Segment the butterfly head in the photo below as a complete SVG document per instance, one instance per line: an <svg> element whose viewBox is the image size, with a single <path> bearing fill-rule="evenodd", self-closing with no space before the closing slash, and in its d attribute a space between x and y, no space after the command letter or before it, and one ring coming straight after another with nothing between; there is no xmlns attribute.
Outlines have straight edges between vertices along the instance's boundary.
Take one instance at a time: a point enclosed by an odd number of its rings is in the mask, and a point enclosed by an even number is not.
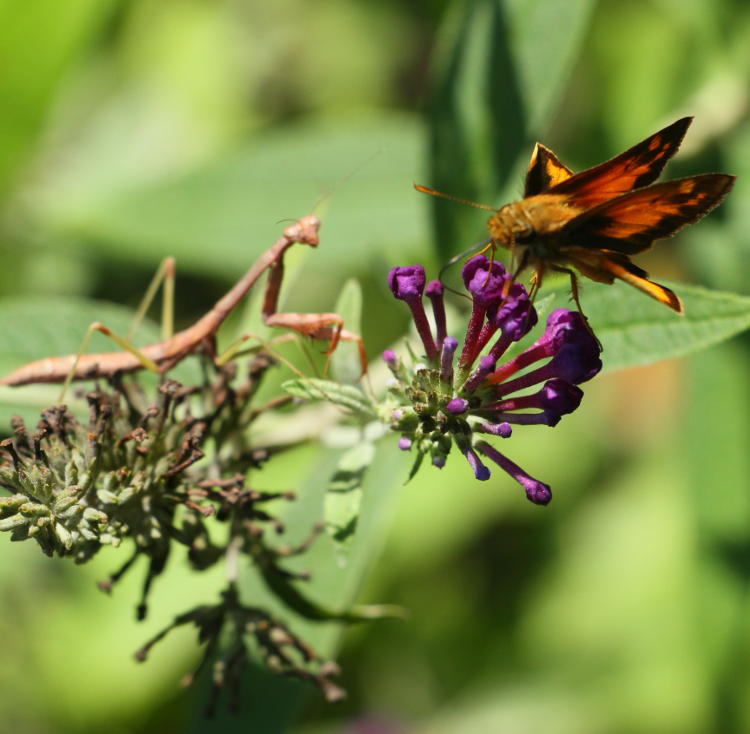
<svg viewBox="0 0 750 734"><path fill-rule="evenodd" d="M534 228L523 210L519 206L517 202L502 207L488 219L488 227L491 238L498 244L508 247L515 243L527 242L534 237L535 232Z"/></svg>

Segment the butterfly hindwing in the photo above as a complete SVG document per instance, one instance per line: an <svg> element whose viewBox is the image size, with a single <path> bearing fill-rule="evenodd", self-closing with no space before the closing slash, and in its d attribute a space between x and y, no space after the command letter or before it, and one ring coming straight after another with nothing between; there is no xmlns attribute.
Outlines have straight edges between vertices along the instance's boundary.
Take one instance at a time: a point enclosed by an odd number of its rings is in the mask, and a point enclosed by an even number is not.
<svg viewBox="0 0 750 734"><path fill-rule="evenodd" d="M682 314L684 309L681 299L671 290L648 279L646 272L629 261L627 257L614 255L602 257L600 262L601 268L613 276L626 282L678 313Z"/></svg>
<svg viewBox="0 0 750 734"><path fill-rule="evenodd" d="M724 199L734 182L734 176L722 174L705 174L656 184L620 195L580 214L567 223L560 232L561 240L568 241L574 246L632 254L648 249L655 240L670 236L683 227L703 217Z"/></svg>
<svg viewBox="0 0 750 734"><path fill-rule="evenodd" d="M597 282L609 284L613 283L615 279L623 280L678 313L683 313L682 302L674 292L667 288L648 279L648 273L630 261L627 255L611 252L594 251L583 248L572 247L568 254L567 261L587 277Z"/></svg>

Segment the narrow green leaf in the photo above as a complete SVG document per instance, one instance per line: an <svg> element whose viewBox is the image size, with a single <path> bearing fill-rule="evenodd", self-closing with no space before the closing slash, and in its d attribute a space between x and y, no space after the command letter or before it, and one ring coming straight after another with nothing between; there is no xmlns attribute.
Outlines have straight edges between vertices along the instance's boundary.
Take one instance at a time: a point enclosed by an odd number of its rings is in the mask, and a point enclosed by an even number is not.
<svg viewBox="0 0 750 734"><path fill-rule="evenodd" d="M750 327L750 298L679 283L667 284L675 290L684 302L685 315L681 316L632 288L620 283L610 286L586 282L581 299L593 330L604 346L603 361L606 371L652 363L664 359L679 357L702 349L729 338ZM555 307L570 306L568 289L555 293Z"/></svg>
<svg viewBox="0 0 750 734"><path fill-rule="evenodd" d="M363 442L353 447L341 457L336 471L331 478L329 487L325 500L325 516L326 528L335 542L340 545L350 543L355 533L362 496L362 484L366 472L375 457L375 446L370 442Z"/></svg>
<svg viewBox="0 0 750 734"><path fill-rule="evenodd" d="M371 401L356 387L331 381L314 378L288 380L282 384L283 389L296 397L314 400L324 400L348 409L354 412L372 418L375 414Z"/></svg>
<svg viewBox="0 0 750 734"><path fill-rule="evenodd" d="M350 279L344 285L335 306L335 312L342 317L344 330L357 335L361 335L362 295L361 288L356 280ZM342 342L332 356L332 373L338 381L350 384L356 383L362 375L363 370L367 366L361 364L356 342Z"/></svg>
<svg viewBox="0 0 750 734"><path fill-rule="evenodd" d="M431 113L432 135L432 168L430 185L449 193L491 205L503 190L506 196L518 191L523 166L528 159L533 141L544 129L562 90L582 39L593 4L592 0L573 0L563 3L551 3L544 0L475 0L455 5L458 11L445 20L446 32L438 57L436 90ZM435 200L434 205L436 231L441 255L447 256L466 247L471 241L484 236L477 223L476 213L467 208Z"/></svg>

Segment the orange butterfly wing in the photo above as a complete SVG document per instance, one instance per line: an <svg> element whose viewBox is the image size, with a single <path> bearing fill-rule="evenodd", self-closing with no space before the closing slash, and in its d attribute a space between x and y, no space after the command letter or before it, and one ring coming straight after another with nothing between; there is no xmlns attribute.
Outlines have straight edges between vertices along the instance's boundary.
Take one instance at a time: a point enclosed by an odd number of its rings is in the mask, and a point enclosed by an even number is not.
<svg viewBox="0 0 750 734"><path fill-rule="evenodd" d="M648 186L658 178L667 162L676 152L693 118L685 117L659 131L617 156L596 166L571 176L550 188L548 193L562 195L570 204L584 208L590 208L633 189Z"/></svg>
<svg viewBox="0 0 750 734"><path fill-rule="evenodd" d="M725 198L733 184L735 176L723 174L705 174L656 184L622 194L580 214L567 223L560 231L562 248L566 240L573 246L632 254L648 249L655 240L670 236L683 227L702 218Z"/></svg>
<svg viewBox="0 0 750 734"><path fill-rule="evenodd" d="M724 174L706 174L655 184L623 194L580 214L563 227L560 233L562 239L561 250L569 261L585 275L601 282L611 282L615 278L621 279L679 313L683 312L682 302L670 289L648 280L647 273L630 262L628 255L642 251L650 247L653 241L673 234L684 226L701 218L722 201L732 187L735 177Z"/></svg>
<svg viewBox="0 0 750 734"><path fill-rule="evenodd" d="M576 268L584 275L595 281L610 284L616 279L623 280L678 313L683 313L683 306L681 301L675 293L666 287L649 280L647 272L632 263L626 255L612 252L605 252L588 250L582 247L575 247L565 250L567 261Z"/></svg>
<svg viewBox="0 0 750 734"><path fill-rule="evenodd" d="M543 145L537 142L532 153L525 180L524 197L527 197L542 193L553 186L569 178L573 175L572 171L561 163L554 153Z"/></svg>

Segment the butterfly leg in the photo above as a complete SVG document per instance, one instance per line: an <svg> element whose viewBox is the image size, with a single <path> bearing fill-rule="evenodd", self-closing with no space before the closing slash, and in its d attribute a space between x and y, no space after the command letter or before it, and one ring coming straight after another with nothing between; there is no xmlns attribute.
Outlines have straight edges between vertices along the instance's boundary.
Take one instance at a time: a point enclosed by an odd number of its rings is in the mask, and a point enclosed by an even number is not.
<svg viewBox="0 0 750 734"><path fill-rule="evenodd" d="M543 271L539 269L533 272L530 278L529 288L528 291L529 299L533 304L541 286L542 280Z"/></svg>
<svg viewBox="0 0 750 734"><path fill-rule="evenodd" d="M507 297L510 291L511 286L517 281L520 274L528 265L529 261L529 253L528 249L524 250L519 262L515 264L517 250L515 248L515 239L512 240L511 271L511 275L506 281L503 288L503 298ZM532 275L531 280L531 285L538 280L541 285L542 270L540 266Z"/></svg>
<svg viewBox="0 0 750 734"><path fill-rule="evenodd" d="M584 312L580 302L580 292L577 274L572 269L558 265L550 264L550 269L556 272L567 274L570 278L571 294L572 301L573 299L579 312L584 316Z"/></svg>

